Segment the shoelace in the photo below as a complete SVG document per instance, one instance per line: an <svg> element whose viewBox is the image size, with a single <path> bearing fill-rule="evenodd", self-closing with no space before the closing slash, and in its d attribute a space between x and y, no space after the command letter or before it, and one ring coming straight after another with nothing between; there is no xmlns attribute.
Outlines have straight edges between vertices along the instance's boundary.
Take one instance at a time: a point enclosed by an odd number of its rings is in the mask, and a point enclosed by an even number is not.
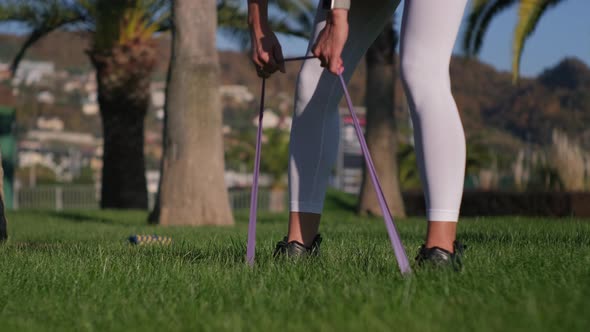
<svg viewBox="0 0 590 332"><path fill-rule="evenodd" d="M408 258L386 201L368 148L358 119L351 100L344 78L340 74L338 75L354 125L356 133L360 143L362 152L374 187L378 198L379 204L383 214L386 227L398 264L400 270L402 274L409 274L411 270ZM252 266L254 264L255 252L256 223L258 196L258 185L261 151L262 126L264 107L266 78L262 78L262 84L259 115L253 181L251 192L251 198L247 246L247 263ZM303 60L314 58L314 56L301 56L303 57L285 58L284 62Z"/></svg>

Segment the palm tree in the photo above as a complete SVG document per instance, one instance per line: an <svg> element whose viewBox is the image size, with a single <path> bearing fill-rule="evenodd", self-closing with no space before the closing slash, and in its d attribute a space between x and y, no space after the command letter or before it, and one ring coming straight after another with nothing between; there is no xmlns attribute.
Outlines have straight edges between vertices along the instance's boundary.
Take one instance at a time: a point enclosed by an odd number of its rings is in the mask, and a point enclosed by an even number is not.
<svg viewBox="0 0 590 332"><path fill-rule="evenodd" d="M216 42L217 18L215 0L172 0L173 41L171 61L168 76L167 96L162 173L159 195L156 206L150 217L150 221L164 225L203 225L207 224L222 225L234 224L224 179L224 170L222 126L222 114L218 91L219 81L219 69Z"/></svg>
<svg viewBox="0 0 590 332"><path fill-rule="evenodd" d="M210 160L218 172L213 175L218 178L219 188L210 186L202 187L204 182L183 181L179 176L172 180L173 175L167 165L168 150L171 146L168 136L168 129L179 131L171 125L172 118L178 119L176 123L182 123L182 119L178 118L180 110L174 110L177 104L170 102L167 106L164 135L164 157L162 161L162 174L154 208L149 216L148 221L152 223L168 224L172 223L193 224L220 224L229 223L231 213L227 212L221 200L213 204L208 200L204 200L204 204L175 205L175 217L171 217L166 211L175 200L171 187L182 188L185 184L206 190L213 190L217 193L212 196L192 190L184 190L185 193L189 192L190 196L183 199L194 202L204 195L210 198L225 196L220 191L225 188L219 166L219 162L214 159ZM243 11L240 0L215 0L217 19L214 23L202 21L192 22L187 17L175 16L176 21L183 20L176 25L176 39L181 37L177 34L183 31L193 31L196 23L205 26L214 24L221 30L227 32L245 46L249 38L247 22L247 14ZM289 15L277 20L271 19L270 23L275 31L285 32L289 31L298 36L303 36L307 28L302 27L294 28L295 26L304 24L309 21L313 24L313 19L307 19L303 14L297 17ZM172 62L169 74L168 100L175 98L187 98L191 96L183 96L170 87L174 80L179 80L182 66L191 66L188 62ZM271 4L282 10L291 9L294 5L308 6L312 5L306 0L292 2L284 0L270 0ZM196 45L190 45L194 50L178 49L174 45L173 54L185 54L197 53ZM209 112L211 119L206 119L206 114L201 114L201 119L207 123L221 121L213 116L215 112ZM205 45L210 45L210 39L214 40L215 36L207 35L200 35L201 41ZM214 214L214 218L195 219L195 215ZM207 64L213 68L218 68L217 55L214 61ZM189 8L187 3L176 3L176 8ZM217 76L208 83L210 87L217 86ZM209 93L210 98L218 98L216 90ZM222 137L220 128L212 137ZM215 105L209 106L213 109L218 109L216 100ZM215 131L219 129L215 125L211 130ZM296 21L300 23L289 23L285 21ZM187 168L186 173L195 171ZM190 5L194 10L198 10L194 5ZM219 142L215 142L210 148L214 147ZM205 9L210 10L208 2ZM206 52L217 52L212 49ZM173 55L173 60L179 56ZM176 77L171 77L177 71ZM191 151L197 151L196 147ZM213 151L214 156L218 152ZM200 102L195 101L198 106ZM176 43L181 43L179 39ZM191 174L189 178L194 178Z"/></svg>
<svg viewBox="0 0 590 332"><path fill-rule="evenodd" d="M95 69L98 86L98 97L103 125L104 145L101 208L147 208L147 194L144 159L144 119L149 105L150 95L150 77L159 57L152 39L155 32L168 28L168 0L6 0L0 3L0 22L19 22L29 27L31 32L14 59L12 66L13 73L29 47L55 29L69 29L86 30L92 38L91 46L87 53Z"/></svg>
<svg viewBox="0 0 590 332"><path fill-rule="evenodd" d="M562 0L474 0L472 8L468 18L467 25L463 39L463 49L467 55L475 55L480 51L484 36L491 21L497 15L511 6L518 3L518 20L514 32L512 62L513 81L516 82L519 76L521 57L526 39L532 34L540 19L550 7L552 7L564 1Z"/></svg>
<svg viewBox="0 0 590 332"><path fill-rule="evenodd" d="M374 159L375 167L379 177L386 200L391 211L394 215L402 217L406 215L399 184L397 149L396 126L394 112L394 88L396 72L395 67L395 48L399 38L393 27L393 14L383 30L367 51L366 57L367 73L366 82L367 86L366 93L367 119L365 136L367 141L367 145ZM363 173L363 181L359 199L358 212L362 215L368 214L375 215L382 214L369 174L365 166Z"/></svg>

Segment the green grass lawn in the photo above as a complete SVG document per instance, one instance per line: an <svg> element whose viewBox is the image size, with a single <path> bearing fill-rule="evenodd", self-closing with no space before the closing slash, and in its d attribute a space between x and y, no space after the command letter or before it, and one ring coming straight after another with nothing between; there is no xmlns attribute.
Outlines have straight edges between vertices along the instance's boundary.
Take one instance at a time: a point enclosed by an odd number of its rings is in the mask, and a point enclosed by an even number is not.
<svg viewBox="0 0 590 332"><path fill-rule="evenodd" d="M92 331L119 330L165 331L171 330L288 331L348 330L413 331L590 331L590 222L586 220L561 219L487 218L461 220L459 238L469 246L464 261L467 268L461 273L417 271L409 278L401 278L381 219L361 219L336 207L338 203L330 202L322 230L324 238L322 258L297 263L275 262L271 257L274 245L284 235L286 215L262 215L259 223L257 265L252 269L244 265L247 213L238 213L236 227L162 228L145 225L145 213L104 211L67 213L41 212L10 213L10 241L0 248L0 330L61 330ZM397 222L407 251L413 257L422 240L426 225L420 219L408 219ZM150 246L134 247L124 241L134 233L170 235L175 243L166 247Z"/></svg>

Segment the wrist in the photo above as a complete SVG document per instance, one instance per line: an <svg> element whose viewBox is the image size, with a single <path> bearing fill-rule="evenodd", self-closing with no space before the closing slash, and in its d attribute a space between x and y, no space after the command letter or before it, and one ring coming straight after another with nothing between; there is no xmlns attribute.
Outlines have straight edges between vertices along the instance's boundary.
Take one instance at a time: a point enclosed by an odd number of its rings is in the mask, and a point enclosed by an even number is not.
<svg viewBox="0 0 590 332"><path fill-rule="evenodd" d="M344 9L349 10L351 6L351 0L321 0L323 9L327 10L340 9Z"/></svg>
<svg viewBox="0 0 590 332"><path fill-rule="evenodd" d="M350 12L346 9L331 9L327 16L327 21L326 19L327 24L336 25L348 24L348 12Z"/></svg>

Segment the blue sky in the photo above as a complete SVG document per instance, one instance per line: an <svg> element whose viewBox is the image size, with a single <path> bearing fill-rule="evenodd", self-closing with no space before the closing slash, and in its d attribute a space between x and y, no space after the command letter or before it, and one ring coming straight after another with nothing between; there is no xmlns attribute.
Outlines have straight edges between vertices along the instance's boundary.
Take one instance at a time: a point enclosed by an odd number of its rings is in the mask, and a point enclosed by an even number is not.
<svg viewBox="0 0 590 332"><path fill-rule="evenodd" d="M525 76L534 76L543 71L546 67L553 66L566 56L575 56L590 65L590 21L587 17L590 13L590 0L566 0L557 6L549 9L540 22L535 32L527 41L523 54L521 74ZM479 58L483 61L492 65L499 70L511 71L511 54L512 36L517 16L517 8L514 7L499 15L491 24L485 39ZM290 38L280 37L285 53L295 55L302 54L306 50L307 41ZM235 43L220 34L218 44L221 49L236 48ZM401 19L401 15L403 8L403 3L397 11L398 29ZM461 53L459 43L456 44L455 53ZM434 1L446 1L444 0L430 0Z"/></svg>

